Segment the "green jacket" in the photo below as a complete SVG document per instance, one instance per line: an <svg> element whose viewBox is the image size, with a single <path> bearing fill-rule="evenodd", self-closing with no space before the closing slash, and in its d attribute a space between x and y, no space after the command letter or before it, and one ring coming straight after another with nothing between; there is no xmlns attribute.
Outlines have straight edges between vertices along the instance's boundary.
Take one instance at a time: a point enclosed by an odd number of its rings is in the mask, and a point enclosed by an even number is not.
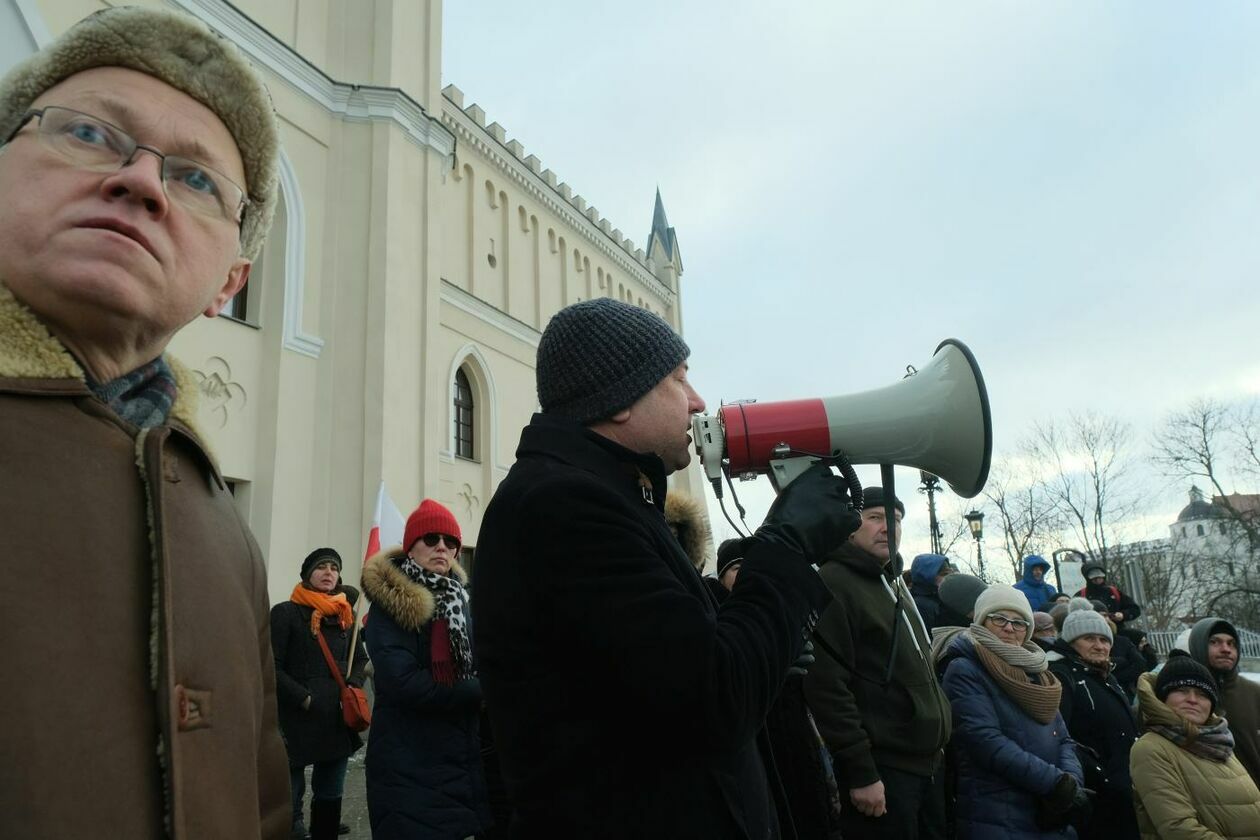
<svg viewBox="0 0 1260 840"><path fill-rule="evenodd" d="M1260 837L1260 791L1234 755L1224 764L1196 756L1159 734L1149 730L1135 743L1130 756L1136 811L1143 840L1255 840ZM1154 674L1142 674L1138 684L1138 703L1142 725L1158 724L1179 727L1188 725L1178 714L1157 699L1153 690Z"/></svg>
<svg viewBox="0 0 1260 840"><path fill-rule="evenodd" d="M923 776L936 772L951 732L949 703L936 680L931 662L929 638L912 599L899 577L873 556L848 542L825 560L819 572L834 599L821 615L815 630L815 661L804 681L805 695L823 738L833 757L838 778L846 788L861 787L880 780L879 765ZM889 682L883 683L892 648L896 599L901 603L895 656Z"/></svg>

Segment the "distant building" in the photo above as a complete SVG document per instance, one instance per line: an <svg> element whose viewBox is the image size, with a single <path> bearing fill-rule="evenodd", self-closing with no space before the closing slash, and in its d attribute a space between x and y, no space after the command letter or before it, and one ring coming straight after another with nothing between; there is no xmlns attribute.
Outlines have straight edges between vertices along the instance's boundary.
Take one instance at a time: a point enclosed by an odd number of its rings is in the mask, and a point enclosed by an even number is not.
<svg viewBox="0 0 1260 840"><path fill-rule="evenodd" d="M540 333L556 310L579 300L609 296L652 311L682 331L681 252L658 192L647 241L640 247L453 85L441 85L441 0L378 4L295 0L165 0L165 5L195 15L237 45L265 76L281 123L281 200L272 232L244 290L221 317L195 321L170 346L201 384L200 424L267 559L272 601L287 599L303 557L313 546L330 545L350 559L363 549L381 479L404 515L425 495L445 503L460 520L471 561L486 504L513 461L520 432L537 408L534 365ZM0 0L0 72L83 17L110 4L102 0ZM700 498L703 488L697 467L672 477L673 484ZM357 583L358 563L347 563L346 579Z"/></svg>

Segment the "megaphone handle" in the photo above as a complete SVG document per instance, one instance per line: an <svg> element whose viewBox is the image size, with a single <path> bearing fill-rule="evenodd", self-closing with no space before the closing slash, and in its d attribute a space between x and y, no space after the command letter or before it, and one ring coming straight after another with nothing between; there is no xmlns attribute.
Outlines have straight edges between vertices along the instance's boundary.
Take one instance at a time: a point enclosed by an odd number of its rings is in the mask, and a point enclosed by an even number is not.
<svg viewBox="0 0 1260 840"><path fill-rule="evenodd" d="M889 558L891 562L895 560L896 553L899 548L895 524L895 489L894 466L890 464L881 464L880 468L883 491L885 521L888 525L889 542L890 552Z"/></svg>

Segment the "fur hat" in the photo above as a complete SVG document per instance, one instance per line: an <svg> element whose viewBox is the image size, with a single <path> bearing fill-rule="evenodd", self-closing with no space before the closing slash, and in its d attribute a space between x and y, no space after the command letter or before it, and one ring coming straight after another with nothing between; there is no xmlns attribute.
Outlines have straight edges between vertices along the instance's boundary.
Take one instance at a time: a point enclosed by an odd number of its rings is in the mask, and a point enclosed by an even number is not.
<svg viewBox="0 0 1260 840"><path fill-rule="evenodd" d="M453 536L462 543L462 535L459 524L448 508L433 499L424 499L420 504L408 517L405 527L402 547L404 552L409 552L416 542L426 534L437 533Z"/></svg>
<svg viewBox="0 0 1260 840"><path fill-rule="evenodd" d="M1214 712L1220 700L1215 679L1207 668L1187 655L1173 655L1168 659L1155 680L1155 693L1159 700L1164 701L1172 690L1179 687L1192 687L1203 691L1209 698Z"/></svg>
<svg viewBox="0 0 1260 840"><path fill-rule="evenodd" d="M987 587L976 600L974 614L975 624L981 624L986 616L998 610L1006 610L1018 613L1029 625L1029 637L1033 623L1033 611L1025 594L1012 586L1004 584L994 584Z"/></svg>
<svg viewBox="0 0 1260 840"><path fill-rule="evenodd" d="M343 569L342 557L332 548L323 547L316 549L309 553L302 563L300 572L302 581L307 581L317 565L324 560L330 560L334 561L339 572Z"/></svg>
<svg viewBox="0 0 1260 840"><path fill-rule="evenodd" d="M686 493L679 490L670 490L667 495L664 507L664 517L675 533L680 544L697 570L702 570L706 562L711 533L703 504Z"/></svg>
<svg viewBox="0 0 1260 840"><path fill-rule="evenodd" d="M1103 636L1114 643L1114 636L1105 619L1098 612L1079 610L1074 612L1070 612L1064 620L1061 636L1065 641L1069 643L1082 636L1092 634Z"/></svg>
<svg viewBox="0 0 1260 840"><path fill-rule="evenodd" d="M56 40L10 70L0 82L0 138L11 135L36 98L55 85L79 72L100 67L123 67L149 75L192 97L215 113L234 138L244 166L249 204L245 209L240 233L241 251L248 260L258 257L275 211L278 180L278 128L271 99L262 79L233 44L187 14L156 8L125 6L100 10L72 26Z"/></svg>
<svg viewBox="0 0 1260 840"><path fill-rule="evenodd" d="M567 306L552 317L541 337L537 352L536 379L539 403L544 413L565 417L583 424L610 417L648 393L691 354L684 340L660 317L636 306L608 298L597 298Z"/></svg>
<svg viewBox="0 0 1260 840"><path fill-rule="evenodd" d="M971 615L974 611L977 599L980 595L987 588L987 584L981 579L972 575L961 573L955 573L947 576L939 586L938 595L943 605L956 614L964 618Z"/></svg>

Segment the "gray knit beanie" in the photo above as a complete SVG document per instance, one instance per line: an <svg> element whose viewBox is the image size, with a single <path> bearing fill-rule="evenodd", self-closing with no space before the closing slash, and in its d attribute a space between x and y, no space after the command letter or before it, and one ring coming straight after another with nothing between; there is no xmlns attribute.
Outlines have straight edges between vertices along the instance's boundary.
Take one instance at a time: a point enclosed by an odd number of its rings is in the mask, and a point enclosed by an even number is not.
<svg viewBox="0 0 1260 840"><path fill-rule="evenodd" d="M544 413L565 417L584 424L609 417L633 403L652 389L691 354L688 346L662 318L636 306L605 297L569 305L553 316L542 335L537 354L536 376L539 402Z"/></svg>
<svg viewBox="0 0 1260 840"><path fill-rule="evenodd" d="M1069 613L1080 611L1094 611L1094 607L1090 600L1083 597L1078 596L1072 598L1068 605L1068 609Z"/></svg>
<svg viewBox="0 0 1260 840"><path fill-rule="evenodd" d="M1082 636L1092 634L1103 636L1114 642L1114 636L1106 621L1098 612L1079 610L1068 614L1064 621L1061 636L1065 641L1069 643Z"/></svg>
<svg viewBox="0 0 1260 840"><path fill-rule="evenodd" d="M29 58L13 67L0 82L0 139L11 135L36 98L52 87L79 72L100 67L122 67L149 75L192 97L215 113L233 136L243 162L249 203L245 209L240 234L241 252L248 259L254 259L261 250L275 210L278 180L278 129L271 98L261 78L233 44L190 15L169 10L131 6L104 9L86 17Z"/></svg>
<svg viewBox="0 0 1260 840"><path fill-rule="evenodd" d="M938 595L941 601L945 606L958 615L964 617L970 616L974 611L977 598L987 588L987 584L981 579L972 575L963 573L956 573L947 576L938 587Z"/></svg>

